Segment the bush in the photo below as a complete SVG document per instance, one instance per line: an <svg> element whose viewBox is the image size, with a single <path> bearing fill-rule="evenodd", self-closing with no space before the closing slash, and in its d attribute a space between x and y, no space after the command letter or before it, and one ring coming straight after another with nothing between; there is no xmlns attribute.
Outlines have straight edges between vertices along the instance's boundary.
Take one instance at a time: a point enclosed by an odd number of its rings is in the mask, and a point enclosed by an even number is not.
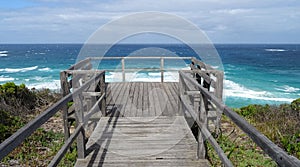
<svg viewBox="0 0 300 167"><path fill-rule="evenodd" d="M29 90L25 85L26 84L17 85L13 82L8 82L0 86L0 110L8 111L9 112L14 115L22 116L21 115L22 113L26 114L33 110L35 108L36 96L34 92ZM14 111L15 112L10 112L12 111Z"/></svg>
<svg viewBox="0 0 300 167"><path fill-rule="evenodd" d="M261 105L251 105L235 110L238 114L242 116L246 119L252 124L261 132L265 135L276 144L283 148L284 150L300 159L300 129L297 127L300 127L300 116L299 112L300 106L300 99L296 99L290 104L283 104L279 106Z"/></svg>
<svg viewBox="0 0 300 167"><path fill-rule="evenodd" d="M291 103L291 108L296 111L300 111L300 98L299 98L295 100Z"/></svg>
<svg viewBox="0 0 300 167"><path fill-rule="evenodd" d="M17 116L13 116L11 115L7 112L0 110L0 143L4 141L4 140L10 136L20 128L24 125L24 120Z"/></svg>

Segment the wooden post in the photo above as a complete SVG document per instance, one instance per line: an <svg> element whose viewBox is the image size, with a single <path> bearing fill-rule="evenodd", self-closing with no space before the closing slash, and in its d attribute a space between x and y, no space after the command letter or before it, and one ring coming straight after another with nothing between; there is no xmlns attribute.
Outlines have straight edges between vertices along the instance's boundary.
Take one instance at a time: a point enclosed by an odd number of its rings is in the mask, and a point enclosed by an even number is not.
<svg viewBox="0 0 300 167"><path fill-rule="evenodd" d="M224 76L223 72L219 71L216 73L217 82L216 80L216 97L220 99L222 102L223 94L223 82Z"/></svg>
<svg viewBox="0 0 300 167"><path fill-rule="evenodd" d="M123 56L121 60L122 68L122 80L124 83L126 79L125 76L125 60Z"/></svg>
<svg viewBox="0 0 300 167"><path fill-rule="evenodd" d="M105 80L105 72L102 77L101 75L100 82L100 86L102 96L104 93L105 95L106 93L106 89ZM106 95L104 97L104 98L101 103L101 111L103 116L106 116Z"/></svg>
<svg viewBox="0 0 300 167"><path fill-rule="evenodd" d="M198 118L200 122L200 124L198 128L198 150L197 154L199 159L205 159L206 151L205 144L205 140L204 136L201 131L201 128L207 128L208 124L207 119L207 111L204 102L203 96L201 93L199 96L199 101L200 107L198 111L199 111L198 113L199 117Z"/></svg>
<svg viewBox="0 0 300 167"><path fill-rule="evenodd" d="M69 137L70 137L70 133L68 119L68 106L66 105L62 108L61 112L62 110L62 116L64 131L64 136L66 142ZM68 77L66 72L65 71L61 71L60 74L61 90L62 95L63 97L70 93L69 87L68 84L67 77Z"/></svg>
<svg viewBox="0 0 300 167"><path fill-rule="evenodd" d="M216 74L216 79L217 79L216 83L215 94L217 98L221 101L222 101L223 95L223 80L224 76L223 72L218 71ZM217 114L216 125L216 133L218 134L220 133L221 119L221 115L222 117L221 113L223 112L223 109L216 109L219 110L216 114Z"/></svg>
<svg viewBox="0 0 300 167"><path fill-rule="evenodd" d="M160 63L161 77L161 81L163 84L164 80L164 58L162 57L161 56Z"/></svg>
<svg viewBox="0 0 300 167"><path fill-rule="evenodd" d="M83 98L81 94L78 94L75 98L75 109L76 125L76 129L79 125L80 127L84 122L83 102ZM78 159L84 159L85 157L85 149L86 151L85 144L85 131L83 127L77 138L77 149Z"/></svg>

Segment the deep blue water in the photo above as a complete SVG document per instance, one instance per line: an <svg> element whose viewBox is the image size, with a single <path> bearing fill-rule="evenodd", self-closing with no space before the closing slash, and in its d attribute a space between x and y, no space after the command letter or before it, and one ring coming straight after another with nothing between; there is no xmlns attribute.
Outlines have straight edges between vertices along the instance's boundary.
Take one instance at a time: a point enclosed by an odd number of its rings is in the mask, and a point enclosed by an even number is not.
<svg viewBox="0 0 300 167"><path fill-rule="evenodd" d="M300 45L281 45L279 44L273 45L254 44L256 45L222 44L217 44L216 48L222 60L225 73L224 90L225 103L231 107L238 107L253 103L262 104L278 104L290 102L295 99L300 97ZM0 84L10 81L18 83L24 83L30 87L42 88L44 87L58 90L60 85L59 80L59 71L66 69L77 61L77 57L82 46L81 44L2 44L0 46ZM146 48L162 48L160 49L141 50L149 56L154 55L166 56L168 55L177 56L195 56L196 54L192 49L185 45L178 44L170 45L123 45L113 46L106 54L106 56L121 56L136 55L140 54L139 50ZM126 68L159 68L160 60L146 60L142 62L139 60L128 60L126 63ZM154 72L147 73L135 73L132 77L147 81L159 81L160 75ZM99 64L99 68L110 69L119 68L120 60L113 61L103 61ZM165 64L166 68L186 68L185 62L172 60L166 60ZM108 80L120 79L118 74L110 72L107 77ZM86 55L93 56L98 56L97 50L92 50ZM171 74L166 73L166 79L172 80L173 79Z"/></svg>

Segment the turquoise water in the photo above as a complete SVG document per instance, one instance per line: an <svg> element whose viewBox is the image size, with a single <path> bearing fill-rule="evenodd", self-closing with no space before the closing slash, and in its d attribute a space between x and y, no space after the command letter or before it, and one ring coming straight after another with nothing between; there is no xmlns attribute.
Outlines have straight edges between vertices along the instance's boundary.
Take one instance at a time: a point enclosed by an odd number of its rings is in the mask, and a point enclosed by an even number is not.
<svg viewBox="0 0 300 167"><path fill-rule="evenodd" d="M225 75L224 88L224 97L225 103L231 107L238 107L254 103L259 104L275 104L288 103L295 99L300 97L300 45L238 45L240 44L224 45L215 45L223 63ZM76 62L78 54L82 46L81 44L41 44L37 45L33 44L23 44L3 45L0 45L0 84L10 81L18 83L24 83L30 87L41 88L48 88L58 90L60 86L59 77L59 72L67 68ZM127 56L134 52L143 48L153 47L162 48L177 56L195 56L195 53L188 47L184 45L115 45L105 56ZM159 68L159 60L149 60L141 62L136 60L134 61L127 61L126 68ZM134 74L135 79L150 81L160 81L160 74L153 72L139 72ZM120 65L120 61L117 60L108 62L102 61L99 68L109 69L114 69ZM186 68L186 65L181 62L168 60L165 63L166 68ZM113 71L106 74L108 79L121 79ZM171 73L164 76L170 80L174 79ZM159 49L157 52L151 54L161 54ZM91 52L90 55L97 54L97 52Z"/></svg>

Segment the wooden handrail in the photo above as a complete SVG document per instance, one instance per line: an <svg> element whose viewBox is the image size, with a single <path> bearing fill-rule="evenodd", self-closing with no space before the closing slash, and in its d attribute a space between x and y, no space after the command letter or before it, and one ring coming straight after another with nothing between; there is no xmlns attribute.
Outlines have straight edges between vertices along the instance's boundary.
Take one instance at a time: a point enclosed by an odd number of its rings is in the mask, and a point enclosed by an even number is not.
<svg viewBox="0 0 300 167"><path fill-rule="evenodd" d="M185 59L192 59L192 57L183 57L167 56L156 56L158 57L152 56L133 56L121 57L112 56L108 57L89 57L90 60L102 60L117 59L162 59L160 58L167 59L176 59L180 60Z"/></svg>
<svg viewBox="0 0 300 167"><path fill-rule="evenodd" d="M158 57L152 56L134 56L120 57L116 57L113 56L109 57L89 57L89 60L121 60L121 69L107 70L106 68L106 71L114 71L122 72L122 82L125 82L126 80L126 72L134 71L132 72L134 72L138 70L145 71L160 71L161 75L161 82L164 82L164 72L167 71L177 71L180 69L169 68L165 68L165 61L163 60L179 60L192 59L192 57L184 57L166 56L156 56ZM142 68L126 69L125 60L133 60L135 59L155 59L160 60L160 68Z"/></svg>
<svg viewBox="0 0 300 167"><path fill-rule="evenodd" d="M14 149L19 145L29 136L38 128L43 124L50 118L59 111L59 109L63 107L65 105L70 101L72 100L72 94L70 94L64 97L56 103L41 114L37 117L28 123L0 144L0 160L1 160Z"/></svg>
<svg viewBox="0 0 300 167"><path fill-rule="evenodd" d="M244 119L225 105L223 102L211 93L191 77L182 71L179 71L180 76L182 77L199 89L203 96L204 96L218 107L227 116L240 128L266 153L280 166L300 166L300 160L294 157L287 154L286 152L271 141L264 135L261 133Z"/></svg>
<svg viewBox="0 0 300 167"><path fill-rule="evenodd" d="M75 70L82 69L82 67L83 67L92 59L88 58L83 60L82 60L75 64L71 66L68 70Z"/></svg>
<svg viewBox="0 0 300 167"><path fill-rule="evenodd" d="M75 96L79 94L83 91L90 86L91 83L98 79L102 76L105 75L105 71L101 71L96 75L86 82L80 87L64 97L49 108L34 119L28 123L11 136L5 140L5 141L0 144L0 161L18 146L29 136L37 129L47 121L54 115L62 108L67 105L67 103L73 99L73 96ZM74 134L76 138L78 134ZM61 153L65 153L65 151L61 151ZM69 146L69 143L66 144ZM61 149L65 149L64 147ZM69 139L72 140L73 142L73 139Z"/></svg>
<svg viewBox="0 0 300 167"><path fill-rule="evenodd" d="M201 123L199 119L188 101L188 98L187 100L186 95L181 95L180 98L182 102L182 103L187 110L191 115L200 128L201 132L205 137L211 144L213 146L217 153L223 163L224 164L229 167L233 165L229 159L228 159L226 155L222 149L217 143L216 141L212 136L205 126L201 126ZM200 142L202 141L197 141Z"/></svg>
<svg viewBox="0 0 300 167"><path fill-rule="evenodd" d="M49 167L53 167L57 166L63 157L71 146L71 145L75 140L78 135L79 135L83 128L83 126L81 125L79 126L75 129L73 133L64 144L52 160L48 166Z"/></svg>

